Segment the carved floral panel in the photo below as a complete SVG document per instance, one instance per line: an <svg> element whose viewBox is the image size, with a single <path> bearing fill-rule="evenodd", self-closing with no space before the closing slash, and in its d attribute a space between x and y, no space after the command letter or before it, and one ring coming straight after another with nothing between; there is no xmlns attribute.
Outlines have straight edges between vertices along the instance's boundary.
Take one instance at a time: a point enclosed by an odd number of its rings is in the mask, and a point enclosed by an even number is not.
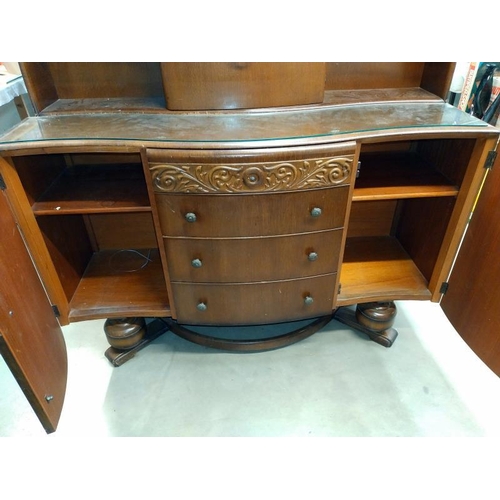
<svg viewBox="0 0 500 500"><path fill-rule="evenodd" d="M298 160L287 162L258 163L241 165L235 164L153 164L150 168L154 189L158 192L213 193L266 192L311 189L326 187L341 184L348 181L352 170L353 154L340 157Z"/></svg>

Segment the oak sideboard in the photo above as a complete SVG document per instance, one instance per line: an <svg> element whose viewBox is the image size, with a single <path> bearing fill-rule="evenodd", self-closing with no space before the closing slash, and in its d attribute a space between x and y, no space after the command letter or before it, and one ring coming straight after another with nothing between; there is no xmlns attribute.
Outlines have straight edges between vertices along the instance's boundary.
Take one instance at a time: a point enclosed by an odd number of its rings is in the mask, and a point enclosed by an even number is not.
<svg viewBox="0 0 500 500"><path fill-rule="evenodd" d="M66 352L60 326L91 319L106 319L104 332L111 344L105 356L117 367L167 329L190 340L221 349L254 350L276 348L301 340L335 319L359 329L388 348L398 335L393 326L397 300L441 300L449 283L449 274L485 175L494 160L500 131L444 102L455 65L447 63L21 63L23 76L36 112L0 138L0 221L2 229L0 297L0 349L48 433L55 430L63 406L67 369ZM280 337L246 341L206 337L196 332L196 325L233 326L291 322L308 319L311 323Z"/></svg>

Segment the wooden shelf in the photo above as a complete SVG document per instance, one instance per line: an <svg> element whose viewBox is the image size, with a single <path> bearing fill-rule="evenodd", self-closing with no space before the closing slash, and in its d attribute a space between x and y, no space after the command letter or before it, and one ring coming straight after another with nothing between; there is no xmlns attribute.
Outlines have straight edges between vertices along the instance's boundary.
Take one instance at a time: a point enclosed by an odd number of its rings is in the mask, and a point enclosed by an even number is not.
<svg viewBox="0 0 500 500"><path fill-rule="evenodd" d="M409 300L429 300L432 296L427 287L427 282L412 260L402 247L396 238L388 237L367 237L347 238L340 279L341 285L341 292L338 297L337 305L342 306L356 303L360 301Z"/></svg>
<svg viewBox="0 0 500 500"><path fill-rule="evenodd" d="M457 186L452 185L448 179L423 161L416 155L404 153L394 153L390 154L372 154L361 157L361 165L360 174L355 183L353 201L435 197L456 196L458 192Z"/></svg>
<svg viewBox="0 0 500 500"><path fill-rule="evenodd" d="M71 99L58 99L43 110L43 114L76 113L120 112L139 112L144 111L149 113L160 112L166 112L166 103L163 97L156 98L152 97L148 98L93 98Z"/></svg>
<svg viewBox="0 0 500 500"><path fill-rule="evenodd" d="M167 108L165 98L161 97L144 97L140 98L126 97L116 97L114 98L88 98L58 99L43 109L43 115L67 113L94 113L117 112L139 112L144 111L150 113L177 113ZM354 90L327 90L324 94L324 101L320 103L303 105L307 109L319 107L342 106L364 104L391 103L400 102L442 102L442 99L419 87L409 88L364 89ZM249 108L247 112L261 111L261 108ZM289 110L292 106L283 106L275 109ZM221 110L221 112L234 112L234 108L230 110Z"/></svg>
<svg viewBox="0 0 500 500"><path fill-rule="evenodd" d="M70 321L76 321L101 318L137 316L152 317L162 317L170 315L170 309L165 282L158 250L154 248L149 256L149 262L143 257L133 251L128 250L118 251L103 251L94 254L70 303ZM141 254L148 255L148 250L140 250ZM146 266L140 267L147 262Z"/></svg>
<svg viewBox="0 0 500 500"><path fill-rule="evenodd" d="M406 102L442 102L441 98L419 87L411 87L407 88L392 88L370 89L331 90L325 90L323 106L339 105L344 106L350 105L383 103Z"/></svg>
<svg viewBox="0 0 500 500"><path fill-rule="evenodd" d="M83 214L98 213L125 212L147 212L151 210L147 189L144 180L142 170L133 165L115 165L111 167L102 165L78 166L65 171L32 206L35 215Z"/></svg>

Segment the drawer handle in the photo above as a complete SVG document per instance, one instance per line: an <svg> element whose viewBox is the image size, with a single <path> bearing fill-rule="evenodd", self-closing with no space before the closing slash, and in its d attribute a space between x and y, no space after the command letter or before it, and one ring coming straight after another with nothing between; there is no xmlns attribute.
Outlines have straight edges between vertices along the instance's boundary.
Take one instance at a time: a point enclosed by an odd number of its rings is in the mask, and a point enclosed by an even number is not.
<svg viewBox="0 0 500 500"><path fill-rule="evenodd" d="M322 212L321 208L317 207L315 207L311 209L310 213L312 217L319 217L322 213Z"/></svg>
<svg viewBox="0 0 500 500"><path fill-rule="evenodd" d="M308 254L308 260L312 262L317 260L318 258L318 254L315 252L313 251Z"/></svg>
<svg viewBox="0 0 500 500"><path fill-rule="evenodd" d="M304 299L304 304L307 305L311 305L314 301L312 297L308 295Z"/></svg>
<svg viewBox="0 0 500 500"><path fill-rule="evenodd" d="M207 310L207 305L203 302L199 302L201 303L198 303L196 307L197 307L198 310L202 312Z"/></svg>
<svg viewBox="0 0 500 500"><path fill-rule="evenodd" d="M193 259L191 262L192 267L197 268L201 268L202 266L202 261L199 259Z"/></svg>
<svg viewBox="0 0 500 500"><path fill-rule="evenodd" d="M185 214L185 220L190 223L196 222L197 218L196 214L191 212Z"/></svg>

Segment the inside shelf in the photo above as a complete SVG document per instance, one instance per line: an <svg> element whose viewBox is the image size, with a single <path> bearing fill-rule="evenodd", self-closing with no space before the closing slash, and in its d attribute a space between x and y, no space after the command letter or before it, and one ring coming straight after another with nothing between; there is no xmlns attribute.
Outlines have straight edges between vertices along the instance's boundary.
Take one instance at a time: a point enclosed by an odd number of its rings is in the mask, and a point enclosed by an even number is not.
<svg viewBox="0 0 500 500"><path fill-rule="evenodd" d="M324 101L322 105L340 105L344 106L349 105L375 103L404 102L402 101L413 102L442 102L441 98L419 87L411 87L407 88L391 88L369 89L331 90L326 90L324 96Z"/></svg>
<svg viewBox="0 0 500 500"><path fill-rule="evenodd" d="M128 250L108 250L94 253L70 303L70 320L75 321L109 317L141 316L150 317L161 317L170 315L170 309L164 277L158 249Z"/></svg>
<svg viewBox="0 0 500 500"><path fill-rule="evenodd" d="M166 112L166 103L164 97L121 98L92 98L58 99L43 110L43 114L74 113L114 112L139 112L143 111L152 113L157 112Z"/></svg>
<svg viewBox="0 0 500 500"><path fill-rule="evenodd" d="M91 165L68 168L64 171L32 206L35 215L82 214L112 212L142 212L151 211L147 189L144 180L142 170L135 165Z"/></svg>
<svg viewBox="0 0 500 500"><path fill-rule="evenodd" d="M458 192L458 187L454 185L443 175L415 154L405 153L391 153L389 154L370 154L361 158L361 164L359 176L356 180L353 196L353 201L433 197L456 196Z"/></svg>
<svg viewBox="0 0 500 500"><path fill-rule="evenodd" d="M171 113L176 111L167 109L165 97L115 97L113 98L72 98L58 99L43 109L43 115L65 113L125 112L131 112L144 111L150 113ZM305 108L354 105L358 104L400 102L442 102L441 98L419 87L405 88L360 89L350 90L325 90L323 103L304 105ZM292 106L283 106L282 109L288 109Z"/></svg>
<svg viewBox="0 0 500 500"><path fill-rule="evenodd" d="M388 236L381 236L377 237L363 237L347 238L340 279L341 289L337 302L338 306L354 304L360 301L407 300L423 300L432 298L427 286L427 281L396 238Z"/></svg>

